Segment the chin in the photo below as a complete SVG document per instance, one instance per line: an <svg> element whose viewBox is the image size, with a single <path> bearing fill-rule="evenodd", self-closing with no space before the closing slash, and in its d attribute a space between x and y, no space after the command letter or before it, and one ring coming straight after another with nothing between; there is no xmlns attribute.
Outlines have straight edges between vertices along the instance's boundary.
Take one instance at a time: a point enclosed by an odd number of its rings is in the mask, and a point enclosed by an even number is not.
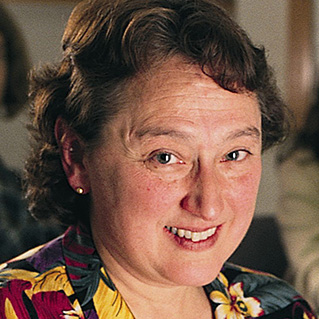
<svg viewBox="0 0 319 319"><path fill-rule="evenodd" d="M190 266L181 268L177 268L172 272L170 274L171 281L177 285L184 286L192 286L197 287L206 285L213 281L218 275L224 263L216 264L212 262L210 265L203 266L193 265L191 268Z"/></svg>

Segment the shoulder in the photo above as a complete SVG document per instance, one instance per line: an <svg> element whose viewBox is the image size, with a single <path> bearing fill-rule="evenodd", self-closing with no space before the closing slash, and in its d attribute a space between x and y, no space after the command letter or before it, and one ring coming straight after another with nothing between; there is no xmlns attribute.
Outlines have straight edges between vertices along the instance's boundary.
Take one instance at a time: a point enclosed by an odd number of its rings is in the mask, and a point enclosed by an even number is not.
<svg viewBox="0 0 319 319"><path fill-rule="evenodd" d="M18 278L22 279L21 276L22 273L33 273L38 275L46 272L49 270L58 266L63 266L64 262L63 254L62 249L62 235L45 244L31 249L20 255L0 265L0 278L9 277L13 279ZM10 272L12 275L8 275ZM29 275L26 277L29 278Z"/></svg>
<svg viewBox="0 0 319 319"><path fill-rule="evenodd" d="M73 313L78 306L74 293L73 289L66 273L62 250L62 238L60 237L45 245L37 247L14 259L0 266L0 318L45 318L50 310L52 317L57 318L61 316L61 313Z"/></svg>
<svg viewBox="0 0 319 319"><path fill-rule="evenodd" d="M29 313L29 311L34 305L38 299L44 300L48 297L48 302L57 298L61 298L60 291L67 295L71 295L73 292L66 273L62 255L61 238L58 238L45 245L33 249L5 263L0 266L0 317L3 318L1 314L13 311L24 309L25 313Z"/></svg>
<svg viewBox="0 0 319 319"><path fill-rule="evenodd" d="M319 176L319 163L312 151L308 149L304 148L300 148L298 149L293 151L293 152L286 160L282 161L280 165L280 169L285 173L291 173L296 171L298 172L296 173L301 172L304 174L308 172L311 175L315 174L315 176Z"/></svg>
<svg viewBox="0 0 319 319"><path fill-rule="evenodd" d="M285 318L305 319L310 318L316 318L308 304L293 288L284 281L272 275L255 271L228 263L226 263L216 279L209 285L205 287L211 301L217 319L227 316L239 318L250 317Z"/></svg>
<svg viewBox="0 0 319 319"><path fill-rule="evenodd" d="M4 264L0 265L0 318L46 318L49 316L51 318L85 318L77 296L72 286L71 279L78 279L78 272L75 271L69 275L66 265L68 259L72 254L66 256L64 248L65 242L72 239L67 236L68 230L63 235L46 244L33 249L15 258ZM77 268L81 268L82 264L77 264Z"/></svg>
<svg viewBox="0 0 319 319"><path fill-rule="evenodd" d="M314 196L316 198L319 187L319 163L311 151L306 149L299 149L295 151L294 150L293 154L281 163L279 171L280 176L280 180L282 188L282 193L288 196L294 196L298 194L297 199L301 195L306 196L305 201L309 195Z"/></svg>

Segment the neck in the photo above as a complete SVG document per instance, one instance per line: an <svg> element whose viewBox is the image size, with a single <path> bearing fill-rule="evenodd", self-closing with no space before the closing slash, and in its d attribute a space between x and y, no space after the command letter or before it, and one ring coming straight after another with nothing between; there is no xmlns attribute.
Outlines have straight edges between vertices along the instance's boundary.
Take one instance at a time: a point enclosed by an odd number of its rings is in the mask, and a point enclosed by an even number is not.
<svg viewBox="0 0 319 319"><path fill-rule="evenodd" d="M133 280L123 280L110 275L114 283L134 315L135 319L148 318L164 319L168 318L175 319L182 319L186 318L191 319L199 318L208 319L212 319L210 304L203 288L201 287L170 287L154 286L138 281L134 278Z"/></svg>
<svg viewBox="0 0 319 319"><path fill-rule="evenodd" d="M161 319L187 319L209 319L213 318L210 304L203 287L184 285L171 281L153 268L148 268L144 269L143 273L134 271L134 267L130 268L130 264L123 267L122 263L118 262L99 241L96 237L95 244L106 271L129 308L136 319L152 318Z"/></svg>
<svg viewBox="0 0 319 319"><path fill-rule="evenodd" d="M209 319L213 318L210 303L203 288L201 287L169 285L165 285L161 283L149 282L141 280L120 267L110 268L106 267L109 275L118 290L136 319L146 318L167 319L182 319L186 318L191 319Z"/></svg>

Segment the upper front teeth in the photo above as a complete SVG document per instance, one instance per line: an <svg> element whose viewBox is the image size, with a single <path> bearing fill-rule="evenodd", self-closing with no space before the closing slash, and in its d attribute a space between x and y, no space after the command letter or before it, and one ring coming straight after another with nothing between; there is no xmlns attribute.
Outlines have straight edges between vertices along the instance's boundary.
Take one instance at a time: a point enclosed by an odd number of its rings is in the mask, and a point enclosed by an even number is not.
<svg viewBox="0 0 319 319"><path fill-rule="evenodd" d="M204 240L213 235L216 231L217 227L215 227L211 228L206 231L200 232L193 232L189 230L181 229L174 227L170 227L166 226L167 229L172 233L179 236L181 238L186 237L184 238L189 239L193 241L193 242L197 242L201 240Z"/></svg>

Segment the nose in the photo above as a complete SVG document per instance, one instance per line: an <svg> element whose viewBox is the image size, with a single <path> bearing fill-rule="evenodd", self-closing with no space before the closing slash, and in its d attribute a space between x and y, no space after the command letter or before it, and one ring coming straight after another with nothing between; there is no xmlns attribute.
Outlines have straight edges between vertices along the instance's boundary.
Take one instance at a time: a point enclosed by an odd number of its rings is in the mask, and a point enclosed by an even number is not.
<svg viewBox="0 0 319 319"><path fill-rule="evenodd" d="M192 214L200 217L204 220L214 220L223 212L224 208L224 193L222 179L214 169L199 169L195 176L194 176L189 180L187 193L181 201L182 208Z"/></svg>

